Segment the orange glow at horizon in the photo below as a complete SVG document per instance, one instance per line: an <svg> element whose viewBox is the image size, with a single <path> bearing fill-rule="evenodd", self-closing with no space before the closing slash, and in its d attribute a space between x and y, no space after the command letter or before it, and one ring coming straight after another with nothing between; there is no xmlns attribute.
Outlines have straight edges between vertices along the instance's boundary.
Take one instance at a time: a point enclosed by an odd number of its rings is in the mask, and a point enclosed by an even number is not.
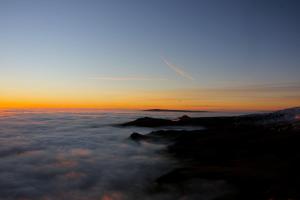
<svg viewBox="0 0 300 200"><path fill-rule="evenodd" d="M240 94L234 93L234 95L226 95L220 92L196 91L183 90L175 91L122 91L110 93L105 92L96 94L84 93L80 94L54 95L50 93L41 95L40 96L31 94L27 95L7 95L6 97L0 96L0 109L50 109L95 109L149 109L153 108L168 109L179 109L202 110L220 111L225 110L235 111L250 110L275 110L290 107L299 106L299 99L287 99L278 97L253 95L248 96L244 94Z"/></svg>

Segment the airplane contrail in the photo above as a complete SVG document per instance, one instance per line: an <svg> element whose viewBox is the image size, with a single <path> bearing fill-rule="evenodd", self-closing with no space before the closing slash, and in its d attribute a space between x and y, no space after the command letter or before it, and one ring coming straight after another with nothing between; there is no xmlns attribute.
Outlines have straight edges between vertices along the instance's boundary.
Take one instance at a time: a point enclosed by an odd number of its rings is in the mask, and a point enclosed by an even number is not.
<svg viewBox="0 0 300 200"><path fill-rule="evenodd" d="M181 69L177 66L171 63L164 58L162 56L162 59L165 64L179 75L185 78L193 81L195 79L192 76L183 70Z"/></svg>

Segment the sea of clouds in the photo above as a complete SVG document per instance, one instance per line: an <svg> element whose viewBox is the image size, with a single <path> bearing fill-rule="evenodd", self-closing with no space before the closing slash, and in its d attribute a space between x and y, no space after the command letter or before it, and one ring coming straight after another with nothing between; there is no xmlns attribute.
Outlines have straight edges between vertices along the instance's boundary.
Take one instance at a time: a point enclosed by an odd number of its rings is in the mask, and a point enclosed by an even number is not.
<svg viewBox="0 0 300 200"><path fill-rule="evenodd" d="M160 192L154 192L156 178L179 165L176 161L162 154L163 145L144 143L138 144L127 139L132 132L148 133L153 129L135 128L122 128L114 125L119 123L129 121L145 115L145 113L133 112L75 111L37 111L23 110L11 111L0 111L0 199L18 199L23 200L30 199L55 200L64 199L81 200L85 199L94 200L160 199L209 199L216 196L216 191L228 191L228 185L222 181L212 182L207 181L187 183L186 187L198 192L183 195L175 188ZM174 114L168 113L160 117L172 118Z"/></svg>

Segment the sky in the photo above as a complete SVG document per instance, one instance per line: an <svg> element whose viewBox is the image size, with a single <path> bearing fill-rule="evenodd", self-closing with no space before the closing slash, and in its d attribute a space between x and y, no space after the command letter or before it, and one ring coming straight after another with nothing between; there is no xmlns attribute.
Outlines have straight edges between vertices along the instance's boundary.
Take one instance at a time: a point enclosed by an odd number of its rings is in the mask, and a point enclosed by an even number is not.
<svg viewBox="0 0 300 200"><path fill-rule="evenodd" d="M300 1L294 0L144 0L0 0L0 108L75 108L132 109L160 108L173 109L240 110L271 110L300 105L300 22Z"/></svg>

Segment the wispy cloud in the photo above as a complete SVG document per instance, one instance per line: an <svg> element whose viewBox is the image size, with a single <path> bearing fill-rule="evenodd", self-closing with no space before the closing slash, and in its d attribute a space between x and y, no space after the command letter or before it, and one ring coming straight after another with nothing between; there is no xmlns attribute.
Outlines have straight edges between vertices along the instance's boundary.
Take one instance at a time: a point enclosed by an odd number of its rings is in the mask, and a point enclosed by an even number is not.
<svg viewBox="0 0 300 200"><path fill-rule="evenodd" d="M152 77L141 77L130 76L126 77L92 77L91 79L101 80L112 81L163 81L167 80L166 78Z"/></svg>
<svg viewBox="0 0 300 200"><path fill-rule="evenodd" d="M249 92L258 93L277 93L290 92L296 94L294 93L299 93L300 89L300 83L298 82L288 82L284 83L273 83L255 84L241 85L224 87L216 88L209 88L209 90L214 91L234 92L237 93L237 92L244 93L251 93Z"/></svg>
<svg viewBox="0 0 300 200"><path fill-rule="evenodd" d="M194 79L191 75L182 69L181 69L177 66L171 63L163 57L162 58L163 62L170 68L175 71L178 75L186 79L191 80L193 81Z"/></svg>

